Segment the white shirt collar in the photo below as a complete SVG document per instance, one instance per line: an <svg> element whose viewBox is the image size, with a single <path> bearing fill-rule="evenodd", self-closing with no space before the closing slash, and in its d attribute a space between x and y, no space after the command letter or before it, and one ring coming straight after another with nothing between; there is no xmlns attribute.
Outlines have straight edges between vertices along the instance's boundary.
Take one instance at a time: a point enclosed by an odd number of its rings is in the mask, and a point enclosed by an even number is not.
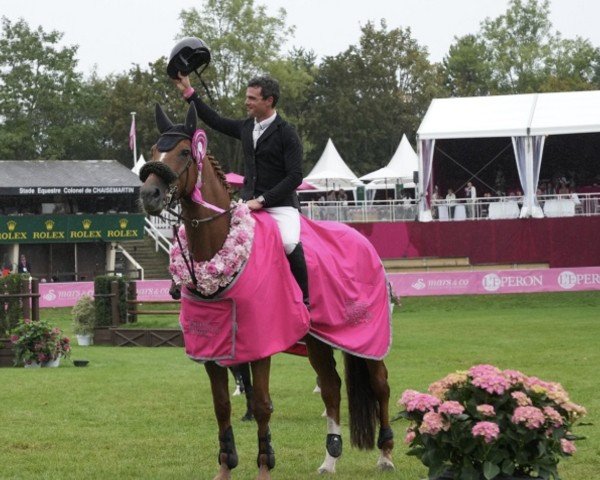
<svg viewBox="0 0 600 480"><path fill-rule="evenodd" d="M258 126L259 131L263 131L266 130L275 119L277 115L277 114L276 110L271 116L259 122L258 123L255 118L255 130Z"/></svg>

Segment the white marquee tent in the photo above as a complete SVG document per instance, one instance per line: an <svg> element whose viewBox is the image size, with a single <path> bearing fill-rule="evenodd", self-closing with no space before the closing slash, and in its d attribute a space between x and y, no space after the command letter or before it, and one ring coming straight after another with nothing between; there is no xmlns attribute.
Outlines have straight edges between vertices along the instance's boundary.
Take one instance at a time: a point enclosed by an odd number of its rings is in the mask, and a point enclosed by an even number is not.
<svg viewBox="0 0 600 480"><path fill-rule="evenodd" d="M139 158L131 169L131 171L137 175L139 175L139 173L142 167L146 162L145 158L144 157L142 153Z"/></svg>
<svg viewBox="0 0 600 480"><path fill-rule="evenodd" d="M362 181L370 181L365 188L371 190L393 188L395 184L401 184L406 188L415 188L413 172L418 171L418 157L404 134L391 160L386 166L359 178Z"/></svg>
<svg viewBox="0 0 600 480"><path fill-rule="evenodd" d="M362 185L362 183L346 164L335 147L331 139L329 139L321 156L309 174L303 180L322 189L334 189L338 188L347 189L353 189L358 185Z"/></svg>
<svg viewBox="0 0 600 480"><path fill-rule="evenodd" d="M428 192L431 175L433 157L436 140L443 139L511 137L519 176L524 195L524 202L520 217L539 217L543 216L535 195L540 173L545 138L549 135L557 135L600 132L600 91L585 91L581 92L568 92L438 99L433 100L417 132L417 145L419 161L419 192ZM432 218L425 196L421 197L419 218L425 222Z"/></svg>

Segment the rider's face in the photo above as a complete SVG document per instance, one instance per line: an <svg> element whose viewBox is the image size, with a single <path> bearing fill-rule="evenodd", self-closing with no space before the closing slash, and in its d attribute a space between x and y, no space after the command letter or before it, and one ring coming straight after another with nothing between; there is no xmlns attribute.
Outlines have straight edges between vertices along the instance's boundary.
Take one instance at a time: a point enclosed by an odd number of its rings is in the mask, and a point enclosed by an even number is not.
<svg viewBox="0 0 600 480"><path fill-rule="evenodd" d="M249 117L255 118L259 121L266 119L270 115L272 108L273 97L268 97L267 99L263 99L262 94L262 87L248 87L246 93L246 98L245 103Z"/></svg>

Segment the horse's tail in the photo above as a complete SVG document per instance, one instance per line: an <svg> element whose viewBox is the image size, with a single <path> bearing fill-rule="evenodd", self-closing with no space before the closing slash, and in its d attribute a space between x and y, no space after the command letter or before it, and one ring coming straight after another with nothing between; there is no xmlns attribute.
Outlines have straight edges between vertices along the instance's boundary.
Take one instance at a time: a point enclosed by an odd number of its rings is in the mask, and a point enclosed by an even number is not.
<svg viewBox="0 0 600 480"><path fill-rule="evenodd" d="M378 404L370 383L369 373L365 359L344 352L345 368L345 380L348 398L350 425L350 437L351 445L362 450L370 450L374 448L375 444L375 436L378 414Z"/></svg>

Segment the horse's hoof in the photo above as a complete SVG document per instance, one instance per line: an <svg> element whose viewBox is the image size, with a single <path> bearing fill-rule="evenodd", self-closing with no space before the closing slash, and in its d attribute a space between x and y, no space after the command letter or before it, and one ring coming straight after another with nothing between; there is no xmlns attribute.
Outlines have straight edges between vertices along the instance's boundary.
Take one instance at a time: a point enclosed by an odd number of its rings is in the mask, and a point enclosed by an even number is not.
<svg viewBox="0 0 600 480"><path fill-rule="evenodd" d="M241 421L245 422L248 421L252 421L254 420L254 416L253 416L252 412L246 412L246 413L241 419Z"/></svg>
<svg viewBox="0 0 600 480"><path fill-rule="evenodd" d="M381 471L394 471L395 467L392 461L391 460L384 457L380 457L377 463L377 468Z"/></svg>
<svg viewBox="0 0 600 480"><path fill-rule="evenodd" d="M319 467L317 472L322 475L327 474L333 474L335 473L335 469L331 470L325 467L321 466L322 467Z"/></svg>

